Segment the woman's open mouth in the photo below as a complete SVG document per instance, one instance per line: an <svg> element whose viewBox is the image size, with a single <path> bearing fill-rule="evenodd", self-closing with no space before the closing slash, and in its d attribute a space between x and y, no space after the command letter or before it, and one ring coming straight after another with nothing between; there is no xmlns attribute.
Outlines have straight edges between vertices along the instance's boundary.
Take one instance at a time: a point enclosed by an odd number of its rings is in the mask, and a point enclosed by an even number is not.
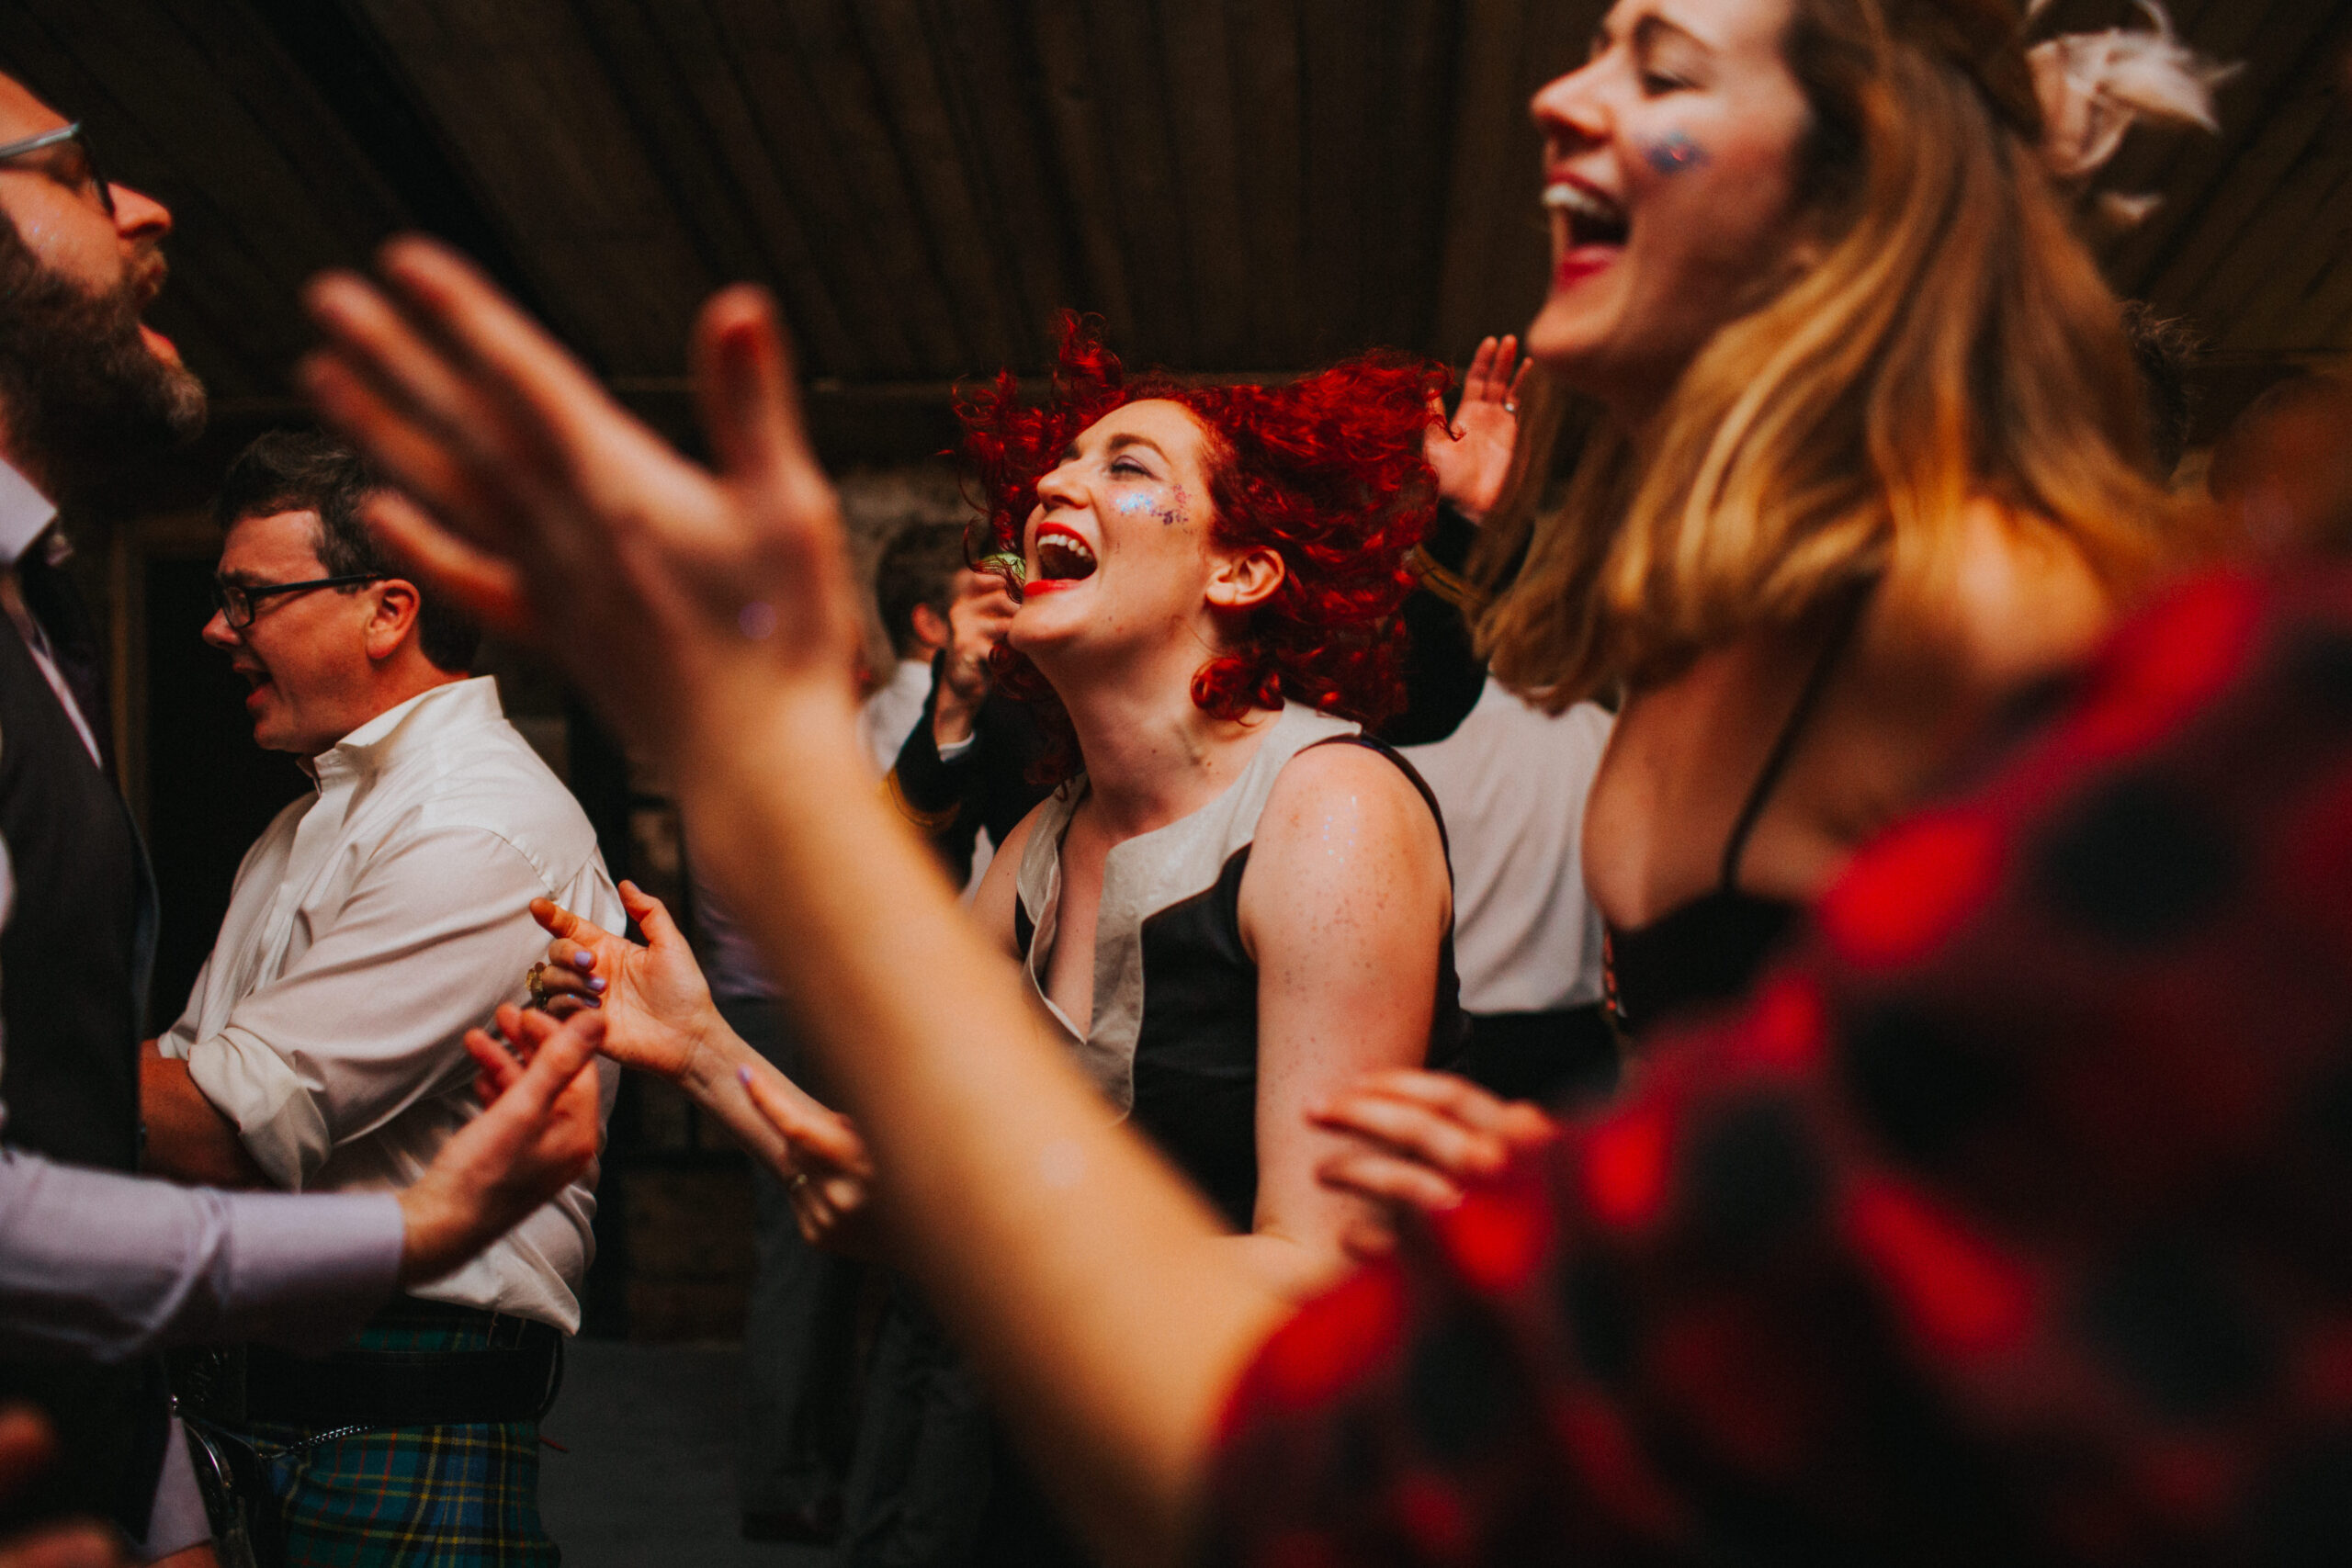
<svg viewBox="0 0 2352 1568"><path fill-rule="evenodd" d="M1093 548L1072 530L1055 525L1043 525L1037 531L1035 545L1037 570L1025 585L1025 593L1032 594L1080 581L1091 576L1099 564Z"/></svg>
<svg viewBox="0 0 2352 1568"><path fill-rule="evenodd" d="M1611 265L1624 247L1629 232L1629 221L1622 206L1582 182L1561 179L1545 186L1542 203L1566 232L1555 230L1555 283L1564 287Z"/></svg>

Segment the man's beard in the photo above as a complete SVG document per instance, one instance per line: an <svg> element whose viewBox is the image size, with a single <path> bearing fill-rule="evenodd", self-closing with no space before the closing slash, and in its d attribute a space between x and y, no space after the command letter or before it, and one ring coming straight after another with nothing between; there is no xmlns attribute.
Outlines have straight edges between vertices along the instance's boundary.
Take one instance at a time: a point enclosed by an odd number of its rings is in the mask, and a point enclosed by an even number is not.
<svg viewBox="0 0 2352 1568"><path fill-rule="evenodd" d="M41 264L4 217L0 216L0 412L5 412L12 448L63 502L88 493L130 465L185 444L200 433L206 419L205 389L192 372L157 357L141 334L140 314L153 295L162 259L151 254L107 292L93 296Z"/></svg>

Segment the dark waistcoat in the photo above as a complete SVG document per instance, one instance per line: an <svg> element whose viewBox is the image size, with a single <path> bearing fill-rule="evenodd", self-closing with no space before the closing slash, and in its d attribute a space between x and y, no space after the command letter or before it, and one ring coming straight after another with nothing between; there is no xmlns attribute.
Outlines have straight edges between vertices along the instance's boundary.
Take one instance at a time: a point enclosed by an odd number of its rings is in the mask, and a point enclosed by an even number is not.
<svg viewBox="0 0 2352 1568"><path fill-rule="evenodd" d="M141 1138L137 1056L155 919L154 896L142 849L118 790L87 750L11 619L0 614L0 840L6 840L15 887L15 903L0 936L0 1096L6 1103L6 1142L62 1162L129 1172L138 1168ZM38 1490L9 1509L17 1519L70 1512L103 1514L141 1537L163 1452L165 1391L155 1363L103 1368L68 1363L0 1362L0 1392L44 1406L58 1427L63 1451ZM103 735L107 715L92 705L84 716Z"/></svg>

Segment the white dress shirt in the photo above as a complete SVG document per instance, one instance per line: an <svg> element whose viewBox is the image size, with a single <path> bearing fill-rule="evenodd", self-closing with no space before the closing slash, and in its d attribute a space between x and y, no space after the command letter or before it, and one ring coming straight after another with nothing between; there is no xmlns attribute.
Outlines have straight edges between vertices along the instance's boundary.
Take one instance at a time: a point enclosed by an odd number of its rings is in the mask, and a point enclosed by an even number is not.
<svg viewBox="0 0 2352 1568"><path fill-rule="evenodd" d="M874 691L862 705L858 720L859 738L875 763L877 777L888 774L895 765L898 755L922 713L932 685L932 665L929 660L900 659L890 680Z"/></svg>
<svg viewBox="0 0 2352 1568"><path fill-rule="evenodd" d="M296 1192L400 1190L413 1182L453 1131L479 1111L463 1032L488 1022L497 1003L526 999L526 971L548 942L526 906L543 896L616 931L625 918L585 814L502 714L494 682L484 677L435 688L372 719L307 765L318 787L281 813L243 858L221 930L180 1019L159 1043L164 1055L186 1058L195 1085L239 1128L245 1148L276 1183ZM415 1293L436 1300L517 1314L574 1331L581 1316L576 1292L592 1258L593 1170L465 1269ZM608 1111L617 1071L605 1065L605 1104Z"/></svg>
<svg viewBox="0 0 2352 1568"><path fill-rule="evenodd" d="M1452 736L1432 743L1398 748L1429 784L1439 802L1448 831L1454 887L1455 949L1463 1010L1481 1015L1546 1011L1593 1003L1601 996L1601 923L1586 890L1580 853L1584 806L1612 726L1610 714L1588 702L1555 716L1521 700L1490 675L1476 705Z"/></svg>

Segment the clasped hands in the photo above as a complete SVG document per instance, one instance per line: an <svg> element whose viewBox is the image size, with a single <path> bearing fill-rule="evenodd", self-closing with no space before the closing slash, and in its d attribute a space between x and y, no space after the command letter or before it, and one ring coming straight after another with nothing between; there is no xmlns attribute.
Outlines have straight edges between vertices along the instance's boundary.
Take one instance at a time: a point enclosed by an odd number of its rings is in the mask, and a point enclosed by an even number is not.
<svg viewBox="0 0 2352 1568"><path fill-rule="evenodd" d="M553 936L539 982L554 1017L570 1018L594 1010L605 1021L603 1051L614 1059L680 1084L706 1103L733 1088L746 1097L777 1139L764 1153L789 1185L800 1233L812 1243L847 1250L862 1246L872 1168L864 1143L848 1119L822 1106L749 1051L720 1017L687 944L662 902L625 881L619 886L625 908L649 939L641 945L544 899L533 902L532 914ZM1317 1125L1346 1141L1317 1168L1319 1180L1366 1201L1374 1216L1350 1229L1343 1245L1358 1258L1380 1256L1393 1248L1396 1219L1407 1211L1440 1212L1458 1203L1468 1187L1491 1178L1556 1134L1555 1122L1533 1104L1508 1102L1452 1074L1394 1070L1368 1076L1312 1114ZM510 1034L551 1026L505 1009L500 1021Z"/></svg>
<svg viewBox="0 0 2352 1568"><path fill-rule="evenodd" d="M872 1169L865 1145L848 1118L820 1103L757 1055L726 1024L684 938L662 903L626 880L618 886L625 910L648 939L642 945L543 898L532 902L531 914L553 937L535 987L548 998L545 1011L502 1009L499 1024L510 1034L543 1032L552 1022L592 1013L602 1018L604 1054L622 1065L654 1074L681 1087L720 1118L786 1180L800 1233L811 1243L850 1252L862 1248Z"/></svg>

